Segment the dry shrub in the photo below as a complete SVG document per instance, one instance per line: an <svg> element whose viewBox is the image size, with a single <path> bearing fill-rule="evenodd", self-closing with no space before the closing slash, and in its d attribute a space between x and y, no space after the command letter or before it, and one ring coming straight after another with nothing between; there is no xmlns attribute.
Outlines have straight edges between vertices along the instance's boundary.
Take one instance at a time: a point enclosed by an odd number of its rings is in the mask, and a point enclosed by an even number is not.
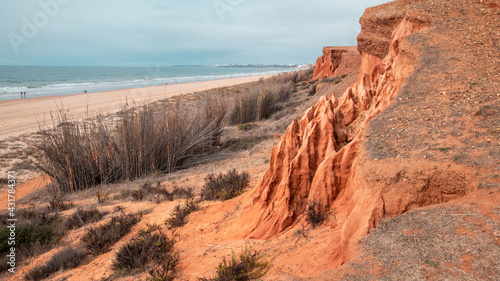
<svg viewBox="0 0 500 281"><path fill-rule="evenodd" d="M315 200L313 201L308 203L307 206L306 213L305 211L306 217L306 221L310 223L312 226L314 228L320 225L327 219L330 214L329 206L328 205L324 205L320 202L319 202Z"/></svg>
<svg viewBox="0 0 500 281"><path fill-rule="evenodd" d="M199 203L193 200L188 200L183 204L185 205L180 204L176 206L170 217L165 223L168 227L170 229L180 227L186 224L187 222L187 217L193 212L199 209Z"/></svg>
<svg viewBox="0 0 500 281"><path fill-rule="evenodd" d="M98 211L98 209L94 207L86 210L82 208L78 208L65 222L65 227L68 229L73 229L81 227L89 223L92 223L100 221L105 214Z"/></svg>
<svg viewBox="0 0 500 281"><path fill-rule="evenodd" d="M158 105L147 105L140 108L124 108L114 125L100 117L88 123L69 123L67 115L61 113L58 118L53 118L53 123L61 123L50 130L42 130L40 139L32 143L37 152L35 156L37 166L50 176L63 193L86 189L100 184L117 182L144 177L159 171L172 172L188 158L198 155L219 142L226 113L225 102L213 96L206 96L194 104L184 105L177 103L170 103Z"/></svg>
<svg viewBox="0 0 500 281"><path fill-rule="evenodd" d="M267 271L269 266L268 262L264 261L258 252L252 250L248 248L246 248L240 255L238 260L234 253L231 260L228 263L225 258L221 264L217 267L217 271L215 276L211 278L200 278L197 280L204 281L229 281L233 280L244 281L255 280L265 275Z"/></svg>
<svg viewBox="0 0 500 281"><path fill-rule="evenodd" d="M166 234L159 230L159 227L150 227L141 230L136 237L120 248L117 253L112 266L114 270L123 273L129 273L135 271L143 271L147 269L158 268L158 270L152 270L151 275L155 272L160 273L160 268L165 269L164 276L173 278L174 277L179 260L178 253L174 252L174 240L166 236Z"/></svg>
<svg viewBox="0 0 500 281"><path fill-rule="evenodd" d="M205 179L205 184L201 192L201 196L203 200L227 200L235 197L243 193L244 189L248 186L249 182L249 175L247 172L239 173L234 169L224 174L214 175L216 174L209 174Z"/></svg>
<svg viewBox="0 0 500 281"><path fill-rule="evenodd" d="M139 220L139 215L135 214L122 214L122 215L114 217L107 223L102 225L98 227L93 227L89 229L82 239L86 247L91 254L101 254L107 252L111 246L117 242L121 238L127 234L130 230Z"/></svg>
<svg viewBox="0 0 500 281"><path fill-rule="evenodd" d="M298 75L295 71L291 73L286 73L274 76L268 79L262 79L257 83L253 85L245 92L244 92L235 98L235 104L230 116L230 122L233 124L242 124L258 120L262 120L268 118L273 113L277 111L281 108L280 105L288 100L290 96L295 90L295 84L298 80Z"/></svg>
<svg viewBox="0 0 500 281"><path fill-rule="evenodd" d="M44 279L48 277L53 273L62 270L71 269L76 267L79 265L86 255L85 251L80 249L74 249L70 247L63 250L56 254L48 261L44 265L38 266L29 271L25 276L25 280L40 280Z"/></svg>

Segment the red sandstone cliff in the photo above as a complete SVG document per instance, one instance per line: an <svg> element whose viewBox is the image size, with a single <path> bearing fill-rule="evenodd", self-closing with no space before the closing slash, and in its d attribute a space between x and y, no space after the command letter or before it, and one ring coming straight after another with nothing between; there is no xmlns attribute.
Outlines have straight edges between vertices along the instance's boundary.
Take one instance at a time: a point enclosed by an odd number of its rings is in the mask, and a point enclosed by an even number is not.
<svg viewBox="0 0 500 281"><path fill-rule="evenodd" d="M280 144L272 150L270 166L259 186L255 189L252 204L242 216L246 226L238 231L250 238L266 239L276 236L296 223L304 211L308 202L321 202L335 210L336 220L331 223L332 233L332 264L340 265L349 259L349 249L354 239L361 239L385 216L394 216L416 207L443 202L464 195L468 190L461 174L452 170L437 172L416 167L408 163L397 163L395 159L372 164L364 155L365 143L369 131L368 125L372 119L389 106L417 65L418 53L406 39L409 35L425 31L430 24L424 11L409 10L407 0L398 2L367 9L361 20L362 30L358 38L358 49L362 57L360 72L356 82L339 98L326 96L306 112L300 121L294 120L287 130ZM383 183L373 179L378 176L387 180ZM450 184L447 179L455 179Z"/></svg>
<svg viewBox="0 0 500 281"><path fill-rule="evenodd" d="M313 79L322 79L326 77L334 77L349 73L359 68L361 62L361 58L360 54L355 47L323 47L323 55L317 59L313 76Z"/></svg>

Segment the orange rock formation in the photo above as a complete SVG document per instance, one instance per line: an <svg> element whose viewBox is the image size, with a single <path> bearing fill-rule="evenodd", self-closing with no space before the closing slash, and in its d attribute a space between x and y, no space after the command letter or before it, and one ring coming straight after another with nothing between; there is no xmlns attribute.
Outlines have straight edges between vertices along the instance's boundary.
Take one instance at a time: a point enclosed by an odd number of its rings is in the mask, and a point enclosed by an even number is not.
<svg viewBox="0 0 500 281"><path fill-rule="evenodd" d="M458 180L450 186L441 184L443 178L461 178L460 174L450 171L446 175L422 171L410 165L401 170L407 164L399 164L388 161L381 161L376 166L365 164L364 139L368 133L368 123L390 104L416 66L416 52L406 40L407 36L425 30L429 25L424 14L415 15L403 8L405 3L401 1L391 6L384 5L367 9L361 20L362 30L358 38L359 44L358 49L362 57L360 72L356 82L339 99L335 95L322 97L317 104L308 110L300 121L294 120L287 130L280 144L273 148L269 167L261 183L254 191L252 204L242 216L246 226L238 231L250 238L267 239L276 236L296 223L310 201L320 202L335 210L336 219L332 224L332 264L340 265L349 259L349 248L353 239L361 239L385 216L394 216L415 207L443 202L466 193L468 188ZM383 174L389 181L380 183L375 180L377 174ZM406 178L411 172L413 182L409 184ZM380 9L384 11L383 15L379 14Z"/></svg>
<svg viewBox="0 0 500 281"><path fill-rule="evenodd" d="M361 62L361 58L360 54L355 47L323 47L323 55L317 59L313 76L313 79L322 79L326 77L334 77L349 73L359 68Z"/></svg>

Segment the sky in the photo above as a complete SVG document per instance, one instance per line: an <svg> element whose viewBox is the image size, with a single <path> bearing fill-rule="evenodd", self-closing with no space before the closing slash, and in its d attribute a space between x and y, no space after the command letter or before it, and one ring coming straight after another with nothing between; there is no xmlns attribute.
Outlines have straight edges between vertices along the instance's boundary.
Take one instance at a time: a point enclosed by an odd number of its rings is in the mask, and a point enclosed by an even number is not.
<svg viewBox="0 0 500 281"><path fill-rule="evenodd" d="M22 1L0 0L0 65L122 66L175 65L205 65L247 63L258 64L293 64L312 63L321 55L323 46L348 46L356 44L356 37L360 30L359 19L365 8L388 2L387 0L354 0L346 1L324 0L200 0L179 1L159 0L44 0Z"/></svg>

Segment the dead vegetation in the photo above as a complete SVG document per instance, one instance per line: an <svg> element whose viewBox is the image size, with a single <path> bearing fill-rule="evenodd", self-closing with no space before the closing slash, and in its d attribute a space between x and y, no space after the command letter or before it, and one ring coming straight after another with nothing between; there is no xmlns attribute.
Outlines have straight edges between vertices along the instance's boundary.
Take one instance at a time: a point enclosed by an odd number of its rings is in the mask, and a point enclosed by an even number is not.
<svg viewBox="0 0 500 281"><path fill-rule="evenodd" d="M41 139L32 144L37 151L36 158L37 165L56 182L63 193L87 189L100 184L131 180L149 175L158 171L171 172L186 159L204 151L219 143L224 118L226 114L225 103L211 96L207 96L195 105L165 104L157 106L145 105L141 109L131 108L124 108L116 124L110 124L100 117L93 121L85 123L71 123L67 115L60 115L56 121L59 125L50 130L41 130Z"/></svg>

